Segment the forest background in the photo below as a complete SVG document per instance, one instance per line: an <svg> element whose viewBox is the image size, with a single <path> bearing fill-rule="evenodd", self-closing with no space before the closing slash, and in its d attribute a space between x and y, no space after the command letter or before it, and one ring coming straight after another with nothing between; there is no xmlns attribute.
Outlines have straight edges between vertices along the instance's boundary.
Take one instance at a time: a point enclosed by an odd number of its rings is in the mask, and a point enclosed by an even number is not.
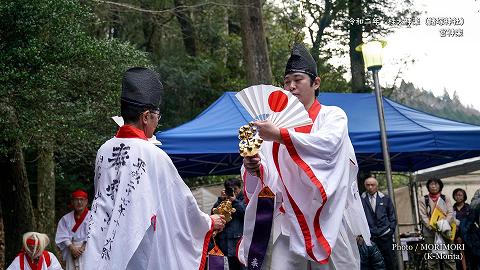
<svg viewBox="0 0 480 270"><path fill-rule="evenodd" d="M160 130L165 130L190 120L214 101L226 91L238 91L250 85L264 83L282 86L284 67L294 42L305 42L317 62L322 92L372 92L372 82L365 70L362 57L354 48L363 42L375 38L381 38L397 29L400 25L390 22L404 18L414 18L424 11L414 9L411 1L377 0L268 1L254 0L133 0L113 1L91 0L15 0L0 3L0 102L0 269L9 264L20 249L22 234L27 231L39 231L47 233L53 241L57 222L68 210L70 192L77 187L86 188L93 196L93 164L97 148L115 133L116 127L110 117L119 114L119 99L121 75L128 67L141 66L153 68L160 73L165 90L161 107L162 119ZM455 92L452 96L445 90L443 96L435 97L429 89L419 89L412 83L403 81L401 68L393 82L385 82L384 95L403 104L446 118L480 125L480 113L470 106L463 106ZM191 186L223 181L223 176L184 179ZM333 65L331 59L341 57L350 59L348 66ZM404 184L402 177L396 179L396 185ZM408 68L409 59L404 61L403 69Z"/></svg>

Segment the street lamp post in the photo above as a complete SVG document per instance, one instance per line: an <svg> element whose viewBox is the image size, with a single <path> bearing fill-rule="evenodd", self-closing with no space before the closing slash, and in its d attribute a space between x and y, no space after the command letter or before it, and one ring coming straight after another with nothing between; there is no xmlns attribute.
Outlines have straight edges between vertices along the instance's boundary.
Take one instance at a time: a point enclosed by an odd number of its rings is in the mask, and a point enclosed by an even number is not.
<svg viewBox="0 0 480 270"><path fill-rule="evenodd" d="M388 148L383 105L382 94L379 83L378 73L382 66L383 62L383 48L387 45L385 41L374 40L360 45L356 47L356 51L362 52L365 65L368 70L372 71L373 76L379 122L380 129L382 150L387 183L388 193L394 204L395 208L395 213L397 217L397 226L394 234L397 245L400 245L399 231L397 210L395 200L393 187L391 166ZM400 270L403 270L403 259L400 251L395 251L397 258L398 265Z"/></svg>

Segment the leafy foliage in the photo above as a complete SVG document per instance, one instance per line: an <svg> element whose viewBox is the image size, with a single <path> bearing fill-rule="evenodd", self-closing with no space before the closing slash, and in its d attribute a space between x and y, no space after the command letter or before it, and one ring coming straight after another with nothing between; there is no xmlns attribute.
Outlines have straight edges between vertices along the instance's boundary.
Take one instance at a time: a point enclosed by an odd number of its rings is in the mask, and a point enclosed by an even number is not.
<svg viewBox="0 0 480 270"><path fill-rule="evenodd" d="M95 28L94 32L130 42L137 48L144 49L147 42L152 45L151 57L153 64L158 67L165 89L164 99L162 107L163 114L161 130L172 127L189 120L199 113L226 91L238 91L248 86L245 79L245 66L242 59L243 52L240 31L240 19L237 11L239 6L229 1L222 1L203 5L202 1L186 1L185 9L189 10L195 29L197 56L192 58L186 54L183 45L178 23L174 18L175 7L173 1L141 1L122 1L129 7L101 4L94 7L100 22ZM301 42L304 38L303 28L305 23L298 4L294 1L286 1L280 5L271 1L266 1L263 7L263 17L271 66L275 85L282 85L284 68L294 41ZM322 78L321 90L342 92L349 88L347 82L343 77L344 67L335 67L327 63L328 58L324 58L319 68L319 72ZM149 25L147 29L155 29L151 31L145 31L145 25ZM144 10L138 11L141 6Z"/></svg>
<svg viewBox="0 0 480 270"><path fill-rule="evenodd" d="M2 19L1 46L3 52L0 57L1 72L0 79L4 86L0 91L0 95L3 101L14 109L19 121L19 128L14 130L7 128L1 128L2 136L15 136L21 139L26 149L35 149L43 144L54 144L57 158L65 168L78 166L85 170L90 167L99 143L111 135L115 128L109 117L117 114L120 78L120 74L130 66L142 66L149 65L146 54L116 40L100 40L90 36L86 31L86 27L95 19L87 6L71 0L53 1L44 0L36 1L25 0L6 3L1 6ZM8 125L7 121L2 121L1 125Z"/></svg>
<svg viewBox="0 0 480 270"><path fill-rule="evenodd" d="M26 167L28 179L32 185L38 183L35 168L42 169L38 162L40 150L46 146L54 151L55 173L57 180L72 179L72 175L83 173L91 175L96 152L101 143L115 132L115 124L109 118L118 113L120 76L125 69L132 66L150 66L146 53L139 51L128 44L115 40L98 39L89 34L89 30L95 19L91 10L91 3L82 3L72 0L20 0L0 2L0 49L0 82L3 86L0 90L0 136L2 140L0 151L2 164L12 164L11 148L19 141L26 160L21 166ZM7 235L11 234L8 241L7 261L11 260L21 242L15 239L22 236L17 233L12 235L12 229L9 225L5 229ZM56 205L65 205L65 198L61 196L56 197L54 188L49 189L47 194L37 194L37 185L31 187L33 201L39 196L57 199ZM67 185L60 185L58 191L61 195L68 194L77 183ZM47 224L37 224L45 232L53 232L54 221ZM35 206L28 196L26 204ZM39 203L36 213L42 213ZM21 178L20 174L12 178Z"/></svg>
<svg viewBox="0 0 480 270"><path fill-rule="evenodd" d="M238 174L237 176L233 175L212 175L214 176L209 176L193 177L185 180L185 181L190 188L191 188L208 185L223 184L225 180L232 178L238 177Z"/></svg>
<svg viewBox="0 0 480 270"><path fill-rule="evenodd" d="M267 2L264 7L264 19L266 23L267 40L269 47L270 59L274 81L278 85L283 85L283 80L285 65L290 55L290 51L294 42L303 42L305 38L304 28L306 23L304 13L304 11L298 1L283 1L281 5L276 4L272 2ZM343 77L346 72L345 67L333 65L327 62L332 56L332 52L328 49L324 48L318 62L318 73L322 80L320 90L327 92L348 92L350 88L347 82Z"/></svg>

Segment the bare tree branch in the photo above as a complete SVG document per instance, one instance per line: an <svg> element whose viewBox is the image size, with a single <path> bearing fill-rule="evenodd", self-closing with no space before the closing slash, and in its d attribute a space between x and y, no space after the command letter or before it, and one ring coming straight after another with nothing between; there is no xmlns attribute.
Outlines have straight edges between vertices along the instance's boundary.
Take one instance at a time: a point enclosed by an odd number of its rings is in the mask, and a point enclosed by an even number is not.
<svg viewBox="0 0 480 270"><path fill-rule="evenodd" d="M213 2L208 1L203 3L201 3L194 5L183 5L176 7L167 9L159 10L151 10L128 4L102 0L94 0L95 2L103 4L106 4L123 8L129 10L153 14L175 13L173 12L177 11L182 11L184 10L198 8L204 6L221 6L226 7L239 8L244 6L248 6L249 5L244 5L228 4Z"/></svg>

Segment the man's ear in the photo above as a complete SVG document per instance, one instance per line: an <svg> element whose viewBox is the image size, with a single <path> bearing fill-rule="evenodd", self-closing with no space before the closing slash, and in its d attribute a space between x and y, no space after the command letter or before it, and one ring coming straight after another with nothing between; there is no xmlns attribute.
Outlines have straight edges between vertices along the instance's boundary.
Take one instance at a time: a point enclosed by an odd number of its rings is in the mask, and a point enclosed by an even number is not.
<svg viewBox="0 0 480 270"><path fill-rule="evenodd" d="M321 81L321 78L318 76L317 76L314 81L313 85L315 90L319 89Z"/></svg>
<svg viewBox="0 0 480 270"><path fill-rule="evenodd" d="M148 111L143 111L145 112L141 113L140 118L142 124L145 125L148 123L148 119L149 115Z"/></svg>

